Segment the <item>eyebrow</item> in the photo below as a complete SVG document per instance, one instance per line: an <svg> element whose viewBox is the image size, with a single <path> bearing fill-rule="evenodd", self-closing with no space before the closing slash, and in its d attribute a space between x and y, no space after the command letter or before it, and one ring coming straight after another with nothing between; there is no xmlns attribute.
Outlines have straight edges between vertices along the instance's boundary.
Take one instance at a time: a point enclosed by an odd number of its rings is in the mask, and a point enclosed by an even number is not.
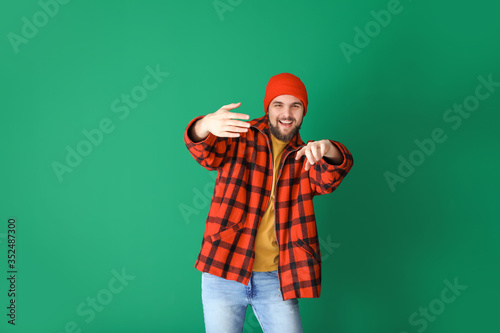
<svg viewBox="0 0 500 333"><path fill-rule="evenodd" d="M279 101L274 101L273 104L280 103L281 104L285 104L283 102ZM297 104L302 105L302 102L294 102L290 104L294 105L292 104Z"/></svg>

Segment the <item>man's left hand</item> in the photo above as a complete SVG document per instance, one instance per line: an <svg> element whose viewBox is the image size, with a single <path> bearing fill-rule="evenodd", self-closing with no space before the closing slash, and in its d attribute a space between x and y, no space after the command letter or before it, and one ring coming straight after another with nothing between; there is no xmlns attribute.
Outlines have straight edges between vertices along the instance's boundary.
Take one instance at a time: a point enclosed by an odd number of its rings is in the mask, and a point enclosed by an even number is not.
<svg viewBox="0 0 500 333"><path fill-rule="evenodd" d="M296 160L300 158L304 155L306 156L305 167L305 171L309 170L311 166L315 163L319 161L324 157L328 159L331 164L341 164L342 160L343 160L342 155L338 148L333 145L329 140L326 139L324 140L310 142L304 147L297 152L296 156Z"/></svg>

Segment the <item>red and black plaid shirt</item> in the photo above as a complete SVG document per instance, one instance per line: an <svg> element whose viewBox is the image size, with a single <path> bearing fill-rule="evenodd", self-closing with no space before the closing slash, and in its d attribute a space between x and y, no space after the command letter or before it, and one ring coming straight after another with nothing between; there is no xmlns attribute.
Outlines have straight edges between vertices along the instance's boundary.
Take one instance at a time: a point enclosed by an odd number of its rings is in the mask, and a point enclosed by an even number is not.
<svg viewBox="0 0 500 333"><path fill-rule="evenodd" d="M223 278L240 282L247 285L251 276L255 256L254 251L254 243L259 223L269 203L273 179L273 162L268 121L268 115L248 121L251 126L237 138L218 137L210 133L207 138L199 142L193 142L187 134L193 122L205 116L195 117L187 126L184 135L184 141L190 153L200 165L209 170L217 170L218 174L199 255L194 268ZM305 155L295 161L296 152L306 145L297 133L284 149L279 168L275 190L275 227L279 249L279 262L278 273L283 300L294 298L319 297L321 286L321 257L312 198L317 195L330 193L338 187L353 165L352 155L343 144L329 140L342 152L343 162L339 165L330 164L323 158L305 171Z"/></svg>

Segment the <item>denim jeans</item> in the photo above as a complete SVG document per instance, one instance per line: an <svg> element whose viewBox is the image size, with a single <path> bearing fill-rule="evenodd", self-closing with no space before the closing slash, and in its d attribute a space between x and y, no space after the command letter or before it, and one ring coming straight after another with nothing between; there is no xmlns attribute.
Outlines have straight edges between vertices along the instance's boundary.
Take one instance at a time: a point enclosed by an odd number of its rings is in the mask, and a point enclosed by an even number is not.
<svg viewBox="0 0 500 333"><path fill-rule="evenodd" d="M268 272L253 272L249 282L247 286L239 282L222 278L202 271L202 301L206 333L241 333L243 329L247 306L251 306L264 333L303 333L299 310L298 299L283 300L279 290L278 274L276 270Z"/></svg>

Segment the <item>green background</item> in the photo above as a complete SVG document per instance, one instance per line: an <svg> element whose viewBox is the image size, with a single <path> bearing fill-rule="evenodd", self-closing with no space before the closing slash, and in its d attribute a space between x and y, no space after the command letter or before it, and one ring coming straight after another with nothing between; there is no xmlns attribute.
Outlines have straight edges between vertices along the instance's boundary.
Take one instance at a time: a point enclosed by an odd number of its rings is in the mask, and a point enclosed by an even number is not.
<svg viewBox="0 0 500 333"><path fill-rule="evenodd" d="M374 19L370 12L386 9L391 1L280 1L220 0L228 6L220 16L212 1L69 1L16 50L8 36L22 36L23 19L44 23L41 4L34 0L2 3L0 13L1 101L0 190L1 332L64 332L67 324L74 321L81 332L202 332L201 273L193 267L199 251L210 198L203 193L213 191L214 175L197 164L186 149L183 139L184 129L193 117L214 112L227 103L243 102L238 111L249 114L252 119L262 116L265 86L272 75L287 71L300 77L306 85L310 103L300 134L304 140L334 139L343 143L354 155L354 167L335 193L314 198L323 259L322 297L299 300L305 332L379 333L424 332L452 333L498 331L500 269L499 154L500 86L493 92L455 129L442 118L446 111L475 93L479 75L500 82L500 3L496 1L457 2L453 1L403 0L387 25L371 32L370 43L347 58L339 46L344 42L355 46L356 26L363 30ZM65 164L67 145L73 149L86 138L81 131L94 129L108 117L114 126L81 162L59 180L53 168L53 162ZM441 128L447 136L404 181L390 187L383 173L398 173L399 155L406 159L419 148L414 141L429 139L435 128ZM7 324L7 219L16 218L17 315L15 328ZM142 85L148 66L169 73L126 117L112 111L112 102ZM98 295L108 303L92 318L77 314L77 308ZM121 269L134 278L109 300L108 284ZM447 305L440 300L447 281L454 282L467 287ZM244 332L261 332L249 307ZM430 305L437 314L429 320L417 313ZM418 323L409 323L413 313Z"/></svg>

